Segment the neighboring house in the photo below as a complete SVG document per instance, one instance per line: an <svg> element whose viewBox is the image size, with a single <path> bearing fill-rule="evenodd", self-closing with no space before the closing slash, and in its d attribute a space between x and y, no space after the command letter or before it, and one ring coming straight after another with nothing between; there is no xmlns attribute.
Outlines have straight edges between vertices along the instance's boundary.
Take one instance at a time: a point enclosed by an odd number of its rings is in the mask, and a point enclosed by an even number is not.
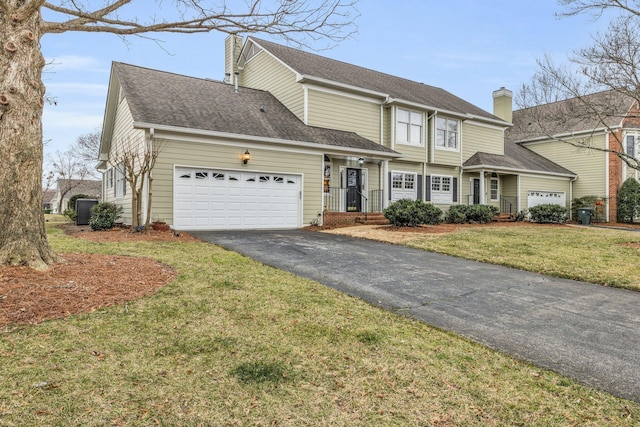
<svg viewBox="0 0 640 427"><path fill-rule="evenodd" d="M51 189L47 189L49 190L43 190L43 210L48 211L53 211L52 200L55 195L56 191Z"/></svg>
<svg viewBox="0 0 640 427"><path fill-rule="evenodd" d="M112 65L100 151L105 201L112 201L125 207L124 222L131 222L130 197L124 178L115 164L124 146L142 150L158 146L160 153L153 172L152 220L162 220L178 229L294 228L328 219L335 213L379 212L394 201L404 198L427 200L445 209L454 204L490 203L511 214L539 203L568 203L574 173L521 146L504 143L504 133L511 125L511 92L504 89L494 92L495 116L444 90L251 37L245 39L231 35L226 41L226 77L224 82L189 77L118 63ZM143 213L149 199L143 196Z"/></svg>
<svg viewBox="0 0 640 427"><path fill-rule="evenodd" d="M86 180L64 179L57 179L55 192L50 202L51 204L52 213L57 214L62 214L68 207L68 203L73 196L79 194L83 194L91 198L101 199L102 191L102 181L98 180Z"/></svg>
<svg viewBox="0 0 640 427"><path fill-rule="evenodd" d="M533 151L576 173L576 179L572 186L571 199L589 196L598 197L597 208L601 221L616 221L616 200L617 192L624 180L630 177L639 178L638 170L629 168L615 152L622 152L637 158L639 150L640 124L637 118L637 109L633 100L612 90L587 96L585 103L576 98L516 111L513 112L513 127L507 130L505 137L508 143L516 143ZM594 106L599 114L593 112Z"/></svg>

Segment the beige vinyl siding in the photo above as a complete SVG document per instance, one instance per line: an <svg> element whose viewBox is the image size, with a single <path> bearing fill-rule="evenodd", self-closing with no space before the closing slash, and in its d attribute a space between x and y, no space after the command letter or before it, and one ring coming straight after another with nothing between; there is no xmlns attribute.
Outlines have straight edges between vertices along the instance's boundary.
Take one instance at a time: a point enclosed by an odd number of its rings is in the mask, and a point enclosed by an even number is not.
<svg viewBox="0 0 640 427"><path fill-rule="evenodd" d="M118 157L124 152L133 152L130 150L142 150L144 141L144 131L133 128L133 119L126 99L122 99L118 105L114 122L114 128L112 133L111 148L109 156L110 161L109 168L114 168L114 186L108 189L103 197L105 201L111 202L123 207L123 214L120 221L130 225L132 221L131 214L131 189L127 182L126 196L116 198L115 193L116 180L115 167Z"/></svg>
<svg viewBox="0 0 640 427"><path fill-rule="evenodd" d="M383 139L382 143L386 148L391 148L391 128L392 130L391 121L392 116L391 112L393 110L389 107L385 107L383 110Z"/></svg>
<svg viewBox="0 0 640 427"><path fill-rule="evenodd" d="M307 94L308 104L307 125L353 132L380 144L381 121L380 104L352 96L314 89L310 87Z"/></svg>
<svg viewBox="0 0 640 427"><path fill-rule="evenodd" d="M528 209L528 191L535 191L564 192L566 201L566 208L569 209L571 204L570 195L570 186L569 179L555 178L548 178L537 176L521 175L520 180L520 191L519 196L522 209Z"/></svg>
<svg viewBox="0 0 640 427"><path fill-rule="evenodd" d="M508 176L504 176L500 177L501 194L505 196L517 196L517 176L513 175Z"/></svg>
<svg viewBox="0 0 640 427"><path fill-rule="evenodd" d="M304 95L302 87L296 80L296 74L291 70L278 61L269 54L263 51L250 59L245 65L239 76L240 85L270 92L274 96L301 120L304 120Z"/></svg>
<svg viewBox="0 0 640 427"><path fill-rule="evenodd" d="M213 168L247 171L303 174L303 224L308 224L315 219L322 210L322 154L297 153L265 148L250 148L251 160L246 167L241 164L240 157L245 147L212 143L191 142L157 139L162 146L162 151L157 161L153 176L153 211L152 218L161 220L173 225L173 182L174 166Z"/></svg>
<svg viewBox="0 0 640 427"><path fill-rule="evenodd" d="M502 155L504 154L503 133L502 129L485 126L480 125L476 123L463 122L462 127L462 138L463 162L478 152Z"/></svg>
<svg viewBox="0 0 640 427"><path fill-rule="evenodd" d="M434 151L434 162L435 164L455 166L459 166L461 163L460 152L441 149L435 148Z"/></svg>
<svg viewBox="0 0 640 427"><path fill-rule="evenodd" d="M588 195L605 196L607 189L607 179L606 172L607 166L606 157L606 153L590 149L580 148L574 147L569 144L557 141L549 141L551 142L526 144L526 147L577 174L579 179L574 183L573 192L573 197L578 198ZM591 144L596 147L605 148L605 135L597 135L592 138Z"/></svg>
<svg viewBox="0 0 640 427"><path fill-rule="evenodd" d="M425 145L421 147L413 145L396 143L394 149L399 153L403 154L402 160L410 162L425 162L427 158L427 150Z"/></svg>

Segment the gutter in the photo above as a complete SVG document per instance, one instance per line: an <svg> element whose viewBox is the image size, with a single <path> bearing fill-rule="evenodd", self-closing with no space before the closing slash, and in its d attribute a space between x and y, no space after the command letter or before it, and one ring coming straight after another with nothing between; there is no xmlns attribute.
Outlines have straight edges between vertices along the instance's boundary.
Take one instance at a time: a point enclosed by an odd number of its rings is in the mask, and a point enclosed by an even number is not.
<svg viewBox="0 0 640 427"><path fill-rule="evenodd" d="M326 79L310 75L303 74L296 77L296 82L301 83L316 83L325 86L330 86L353 92L376 97L383 99L383 105L388 105L395 103L411 107L438 112L462 119L470 119L483 121L506 127L510 127L514 125L499 119L494 119L480 116L468 113L462 113L443 109L430 105L393 97L389 94L371 90Z"/></svg>
<svg viewBox="0 0 640 427"><path fill-rule="evenodd" d="M137 129L154 129L158 138L157 131L170 133L185 134L204 137L214 137L233 140L251 142L260 142L300 147L345 153L357 154L359 155L364 154L373 157L385 159L391 159L404 157L404 155L395 151L389 152L387 148L381 145L386 151L372 150L309 142L288 140L276 138L263 137L248 135L242 135L224 132L193 129L140 122L134 122L133 127Z"/></svg>
<svg viewBox="0 0 640 427"><path fill-rule="evenodd" d="M579 177L574 174L569 174L536 170L523 169L513 168L497 167L494 165L488 165L484 164L482 165L476 165L472 166L462 167L464 171L483 170L487 170L485 169L500 171L520 173L535 173L552 176L571 178L575 180Z"/></svg>

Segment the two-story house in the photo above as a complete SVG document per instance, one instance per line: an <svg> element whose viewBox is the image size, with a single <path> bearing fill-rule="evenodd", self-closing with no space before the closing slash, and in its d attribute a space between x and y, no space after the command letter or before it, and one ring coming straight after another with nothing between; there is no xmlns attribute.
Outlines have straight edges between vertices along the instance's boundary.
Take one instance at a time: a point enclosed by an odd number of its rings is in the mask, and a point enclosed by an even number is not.
<svg viewBox="0 0 640 427"><path fill-rule="evenodd" d="M633 177L638 180L640 172L626 164L620 154L626 154L634 165L640 150L640 126L636 101L623 94L610 90L589 95L581 99L574 98L514 111L513 116L513 126L507 130L506 139L509 143L516 143L537 153L572 171L577 175L572 187L574 198L593 196L596 200L598 221L616 221L616 194L625 179Z"/></svg>
<svg viewBox="0 0 640 427"><path fill-rule="evenodd" d="M539 203L568 203L576 174L522 146L504 143L504 133L511 125L511 92L503 88L494 93L494 115L442 89L258 39L229 36L225 43L225 78L223 82L189 77L117 63L112 66L100 151L101 168L104 172L105 199L125 206L125 223L130 212L126 183L116 166L121 152L132 146L142 151L156 149L159 153L153 173L152 219L164 221L179 229L266 228L293 228L326 220L333 213L378 212L399 198L424 199L445 209L452 204L492 204L511 214ZM150 202L143 196L143 207Z"/></svg>

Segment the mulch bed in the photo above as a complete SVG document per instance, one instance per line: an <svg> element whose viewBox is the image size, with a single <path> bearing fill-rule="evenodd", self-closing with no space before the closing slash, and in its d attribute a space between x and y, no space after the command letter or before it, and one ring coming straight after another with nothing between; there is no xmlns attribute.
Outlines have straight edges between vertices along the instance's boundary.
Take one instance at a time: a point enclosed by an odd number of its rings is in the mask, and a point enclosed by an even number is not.
<svg viewBox="0 0 640 427"><path fill-rule="evenodd" d="M124 303L152 293L174 280L177 274L175 270L156 261L146 258L108 255L61 253L64 262L50 266L49 270L42 272L26 267L0 267L0 328L13 324L36 324L46 320L65 317L71 314L89 312L105 307ZM193 241L197 239L186 233L175 234L171 231L151 231L147 233L136 233L123 229L94 232L85 227L80 227L73 225L63 225L63 231L76 237L101 242L134 241Z"/></svg>

